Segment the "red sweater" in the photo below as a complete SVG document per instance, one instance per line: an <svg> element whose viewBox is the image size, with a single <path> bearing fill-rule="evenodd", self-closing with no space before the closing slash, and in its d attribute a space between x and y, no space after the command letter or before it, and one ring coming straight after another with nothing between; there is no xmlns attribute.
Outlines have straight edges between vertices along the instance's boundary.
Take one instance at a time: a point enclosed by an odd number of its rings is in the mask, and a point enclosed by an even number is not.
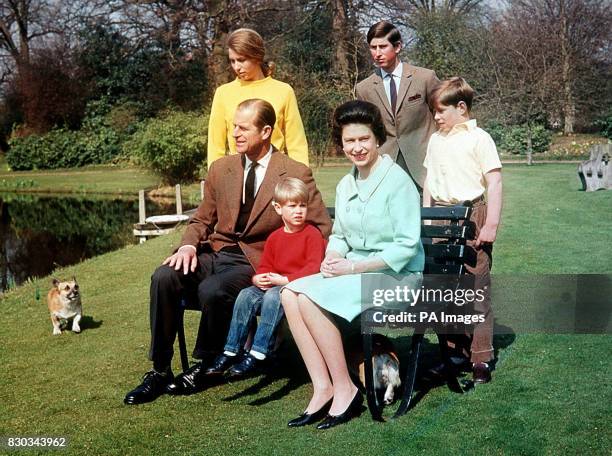
<svg viewBox="0 0 612 456"><path fill-rule="evenodd" d="M310 224L306 224L303 230L295 233L288 233L284 231L284 227L279 228L270 234L265 243L262 259L257 269L256 274L273 272L287 277L290 281L319 272L321 263L324 257L326 244L320 231Z"/></svg>

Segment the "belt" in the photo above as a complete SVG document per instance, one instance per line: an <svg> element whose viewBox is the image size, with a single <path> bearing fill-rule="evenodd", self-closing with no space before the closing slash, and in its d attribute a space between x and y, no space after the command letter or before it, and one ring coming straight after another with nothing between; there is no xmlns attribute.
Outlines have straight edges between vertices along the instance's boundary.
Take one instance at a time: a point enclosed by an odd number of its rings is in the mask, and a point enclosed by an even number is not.
<svg viewBox="0 0 612 456"><path fill-rule="evenodd" d="M239 245L235 244L234 245L230 245L226 246L221 249L220 248L220 252L237 254L244 255L244 253L240 247Z"/></svg>
<svg viewBox="0 0 612 456"><path fill-rule="evenodd" d="M435 201L434 204L436 206L442 206L446 207L448 206L465 205L466 202L473 206L479 205L485 203L485 199L484 195L480 195L480 196L472 200L468 200L457 203L451 203L440 201Z"/></svg>

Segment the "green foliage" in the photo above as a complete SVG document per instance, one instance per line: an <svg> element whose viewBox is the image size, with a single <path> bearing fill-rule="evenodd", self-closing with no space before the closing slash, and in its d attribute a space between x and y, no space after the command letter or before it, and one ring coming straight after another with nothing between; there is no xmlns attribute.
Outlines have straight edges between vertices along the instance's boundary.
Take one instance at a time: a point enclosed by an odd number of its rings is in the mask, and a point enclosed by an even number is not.
<svg viewBox="0 0 612 456"><path fill-rule="evenodd" d="M163 116L147 120L124 146L124 153L129 156L133 156L139 164L149 167L163 179L164 183L172 184L191 181L198 175L199 168L205 166L205 156L206 134L208 121L207 117L193 113L186 113L174 111L167 111Z"/></svg>
<svg viewBox="0 0 612 456"><path fill-rule="evenodd" d="M527 124L519 125L507 126L494 122L487 124L486 130L491 136L495 142L498 149L503 152L511 154L527 154L529 128ZM532 152L539 153L548 151L552 138L553 133L542 125L537 124L531 126Z"/></svg>
<svg viewBox="0 0 612 456"><path fill-rule="evenodd" d="M420 66L433 69L441 80L455 76L463 76L475 90L477 94L492 85L489 79L494 75L488 64L488 59L486 53L487 29L480 23L479 19L468 14L461 14L451 11L441 9L437 11L431 11L426 14L417 14L412 19L414 38L408 52L409 60Z"/></svg>
<svg viewBox="0 0 612 456"><path fill-rule="evenodd" d="M52 130L48 133L43 135L32 135L24 137L14 138L9 141L10 148L6 155L9 166L14 170L22 170L69 167L81 165L80 160L83 150L81 146L82 134L62 128Z"/></svg>
<svg viewBox="0 0 612 456"><path fill-rule="evenodd" d="M612 139L612 110L609 110L607 114L600 118L595 121L595 125L600 131L602 135L609 139Z"/></svg>
<svg viewBox="0 0 612 456"><path fill-rule="evenodd" d="M164 51L165 43L154 40L146 41L133 41L117 27L102 23L86 25L79 32L80 48L78 60L83 68L86 68L93 87L92 98L98 100L104 100L111 105L128 101L139 105L139 109L148 116L154 115L170 103L180 106L184 109L197 109L201 107L206 89L206 75L205 56L200 53L185 54L181 49L170 53Z"/></svg>
<svg viewBox="0 0 612 456"><path fill-rule="evenodd" d="M87 113L80 130L74 131L63 128L56 128L43 135L31 135L26 137L14 138L10 141L10 148L7 154L7 160L12 170L50 169L76 167L92 164L108 163L117 157L122 151L121 144L136 130L140 117L137 104L127 103L111 106L106 98L90 102L87 106Z"/></svg>
<svg viewBox="0 0 612 456"><path fill-rule="evenodd" d="M318 164L320 164L331 147L331 120L334 109L343 102L350 99L350 88L340 84L342 83L332 84L322 76L305 73L303 79L294 86L298 103L308 140L309 150L314 154Z"/></svg>

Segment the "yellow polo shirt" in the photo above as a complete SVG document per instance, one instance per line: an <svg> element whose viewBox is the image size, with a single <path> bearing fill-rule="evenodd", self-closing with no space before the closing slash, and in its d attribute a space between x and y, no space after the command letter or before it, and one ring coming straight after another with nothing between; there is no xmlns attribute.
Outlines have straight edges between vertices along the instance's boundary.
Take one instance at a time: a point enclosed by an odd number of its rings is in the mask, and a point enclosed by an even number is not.
<svg viewBox="0 0 612 456"><path fill-rule="evenodd" d="M309 161L307 141L295 94L290 85L269 77L255 81L243 81L237 78L233 81L218 87L215 92L212 104L209 120L207 157L208 161L208 167L216 160L228 154L236 154L236 148L235 141L233 137L233 119L238 104L248 99L257 98L267 101L273 106L276 114L276 123L272 133L271 142L280 152L285 152L293 159L307 165Z"/></svg>
<svg viewBox="0 0 612 456"><path fill-rule="evenodd" d="M474 200L485 194L486 188L485 173L502 167L494 141L487 132L478 127L475 118L466 122L455 125L446 135L438 131L431 135L428 145L424 166L427 170L425 185L434 200L441 203L455 204L467 200Z"/></svg>

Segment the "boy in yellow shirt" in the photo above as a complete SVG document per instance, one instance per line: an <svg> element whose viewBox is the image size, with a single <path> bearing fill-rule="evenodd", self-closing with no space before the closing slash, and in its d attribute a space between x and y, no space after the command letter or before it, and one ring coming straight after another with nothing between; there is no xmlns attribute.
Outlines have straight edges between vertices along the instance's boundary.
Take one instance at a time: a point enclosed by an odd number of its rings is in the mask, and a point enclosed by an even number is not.
<svg viewBox="0 0 612 456"><path fill-rule="evenodd" d="M473 209L470 221L475 226L475 240L467 242L467 246L474 249L476 263L465 264L467 272L475 277L475 288L484 290L484 300L474 302L474 310L484 315L484 322L476 324L470 334L460 335L449 335L449 345L455 355L471 359L474 383L488 383L491 379L489 363L493 360L493 316L490 297L490 271L492 263L492 245L496 238L502 207L502 188L501 165L495 144L489 134L477 126L475 119L471 119L470 114L474 92L464 79L455 76L438 84L434 89L430 99L438 129L430 138L424 165L427 170L424 191L424 205L438 205L442 206L458 204L464 201L472 201Z"/></svg>

